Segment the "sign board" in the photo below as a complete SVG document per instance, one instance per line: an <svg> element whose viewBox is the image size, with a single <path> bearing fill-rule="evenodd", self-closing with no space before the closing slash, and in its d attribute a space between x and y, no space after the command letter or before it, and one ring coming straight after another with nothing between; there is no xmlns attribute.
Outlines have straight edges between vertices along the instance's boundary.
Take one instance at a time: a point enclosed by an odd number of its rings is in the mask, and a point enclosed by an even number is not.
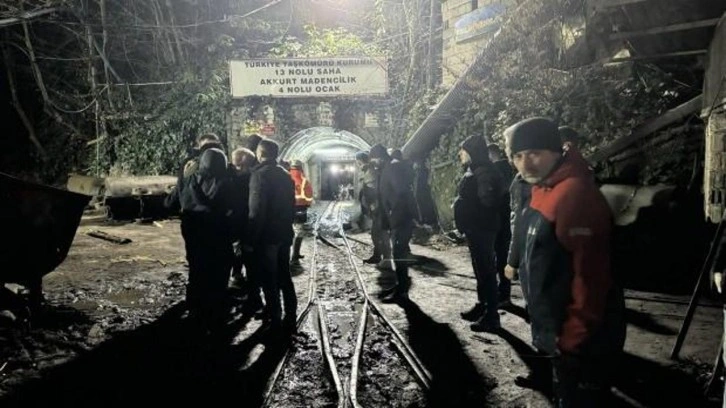
<svg viewBox="0 0 726 408"><path fill-rule="evenodd" d="M333 114L331 104L326 102L321 102L318 106L317 110L318 114L318 126L333 126Z"/></svg>
<svg viewBox="0 0 726 408"><path fill-rule="evenodd" d="M272 123L266 123L260 120L255 121L253 120L249 120L244 122L243 131L245 135L258 134L265 136L273 136L276 130L276 126Z"/></svg>
<svg viewBox="0 0 726 408"><path fill-rule="evenodd" d="M260 130L261 135L266 136L274 136L275 132L276 129L274 124L269 123L263 125Z"/></svg>
<svg viewBox="0 0 726 408"><path fill-rule="evenodd" d="M241 98L251 96L295 97L369 95L382 95L388 92L387 64L383 59L365 58L316 58L312 59L274 59L234 60L230 62L230 76L231 90L233 98Z"/></svg>
<svg viewBox="0 0 726 408"><path fill-rule="evenodd" d="M245 121L243 129L245 135L258 134L260 133L261 129L261 125L259 122L255 121L247 120L249 121Z"/></svg>
<svg viewBox="0 0 726 408"><path fill-rule="evenodd" d="M501 3L496 3L488 6L482 7L464 15L454 23L456 42L462 42L494 31L498 29L501 23L502 16L506 10L505 4Z"/></svg>
<svg viewBox="0 0 726 408"><path fill-rule="evenodd" d="M365 128L377 128L380 126L378 113L374 112L366 112L365 114L364 125Z"/></svg>

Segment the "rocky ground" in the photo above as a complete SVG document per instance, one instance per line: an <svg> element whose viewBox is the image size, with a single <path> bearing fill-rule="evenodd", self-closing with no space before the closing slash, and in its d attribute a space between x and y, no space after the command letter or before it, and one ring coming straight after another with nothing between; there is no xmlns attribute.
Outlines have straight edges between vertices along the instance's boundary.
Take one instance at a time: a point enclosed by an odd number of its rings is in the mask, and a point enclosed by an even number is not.
<svg viewBox="0 0 726 408"><path fill-rule="evenodd" d="M258 336L259 321L234 313L222 337L200 339L189 333L182 302L186 275L183 244L177 220L159 221L150 224L110 223L97 216L84 217L66 261L43 281L48 305L28 322L22 318L22 310L0 314L0 406L37 406L43 403L86 405L123 405L159 401L167 404L235 400L249 407L260 403L259 398L282 352ZM427 241L424 236L411 247L420 264L412 270L411 304L383 306L385 313L392 319L432 375L433 383L428 399L430 406L548 406L547 389L522 388L515 384L515 378L546 367L546 362L531 350L528 326L523 317L521 291L514 285L515 308L501 313L504 330L500 335L472 333L458 314L473 305L475 295L467 249L440 237ZM626 351L614 389L617 406L718 406L718 398L702 398L702 387L716 353L722 329L723 314L719 305L700 306L684 347L681 360L674 362L667 358L687 307L688 298L630 291L627 299L629 327ZM310 239L303 244L304 269L294 277L302 308L306 300ZM388 277L358 259L371 291L376 293ZM370 255L367 233L351 234L354 251L362 257ZM86 235L94 229L132 240L126 244L117 244ZM228 300L233 307L237 299L232 291Z"/></svg>

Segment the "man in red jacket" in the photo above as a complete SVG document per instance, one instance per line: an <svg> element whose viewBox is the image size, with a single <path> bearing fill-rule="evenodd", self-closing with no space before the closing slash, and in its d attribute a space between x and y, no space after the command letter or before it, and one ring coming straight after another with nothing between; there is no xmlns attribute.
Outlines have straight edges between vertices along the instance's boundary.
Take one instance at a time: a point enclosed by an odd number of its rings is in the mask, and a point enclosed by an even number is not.
<svg viewBox="0 0 726 408"><path fill-rule="evenodd" d="M303 229L304 225L307 221L307 211L313 201L313 192L311 184L304 174L302 163L300 160L296 160L291 163L290 174L294 182L295 190L295 217L294 221L295 235L293 246L293 251L291 257L292 263L299 262L303 257L300 253L301 244L303 239Z"/></svg>
<svg viewBox="0 0 726 408"><path fill-rule="evenodd" d="M625 336L623 291L616 283L610 268L611 215L608 205L595 182L586 162L577 150L571 147L563 150L557 126L546 118L530 118L517 123L505 131L508 155L524 180L532 186L530 203L521 214L521 229L527 234L519 243L520 262L519 269L522 291L529 308L533 343L537 349L552 356L554 387L559 407L591 407L606 403L611 364L622 350Z"/></svg>

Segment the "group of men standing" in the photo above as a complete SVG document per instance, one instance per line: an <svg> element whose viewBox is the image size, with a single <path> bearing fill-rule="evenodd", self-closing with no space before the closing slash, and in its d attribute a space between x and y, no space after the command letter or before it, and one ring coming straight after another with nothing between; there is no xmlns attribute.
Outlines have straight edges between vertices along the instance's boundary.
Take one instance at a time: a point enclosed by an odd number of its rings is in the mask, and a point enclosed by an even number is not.
<svg viewBox="0 0 726 408"><path fill-rule="evenodd" d="M612 215L587 163L579 153L572 138L573 130L567 127L558 128L550 119L536 117L521 121L505 130L507 157L518 173L512 181L511 167L498 155L502 150L496 146L487 147L481 138L473 136L462 143L459 156L465 170L454 206L457 227L467 238L477 282L478 302L472 310L462 313L462 317L475 321L472 330L497 332L501 327L497 308L509 305L509 280L518 275L529 316L534 347L552 361L554 390L558 407L600 406L605 403L613 365L623 348L625 334L623 293L610 267L610 239ZM509 252L502 243L509 240Z"/></svg>
<svg viewBox="0 0 726 408"><path fill-rule="evenodd" d="M274 141L254 135L250 136L246 147L237 149L232 154L232 163L228 164L226 155L218 137L212 133L199 137L195 154L185 162L179 173L176 187L169 196L166 205L179 209L181 216L181 229L184 240L189 271L186 299L190 316L207 332L219 329L226 319L226 295L231 271L235 283L246 291L245 313L257 313L266 320L264 327L273 333L295 331L297 300L290 272L290 248L294 246L293 262L301 257L299 252L302 236L295 237L292 224L304 222L306 210L312 201L311 190L300 166L293 176L278 163L279 146ZM264 295L264 310L260 290ZM241 275L243 266L247 276Z"/></svg>
<svg viewBox="0 0 726 408"><path fill-rule="evenodd" d="M477 283L477 303L462 315L475 331L497 332L501 327L498 308L510 306L510 280L518 276L528 311L534 347L552 360L554 390L560 407L593 406L603 401L613 364L623 347L625 336L623 292L610 268L610 239L612 215L588 165L578 151L570 128L559 128L550 119L528 118L505 130L506 159L500 147L487 144L477 135L463 141L459 155L464 171L453 207L457 229L466 236ZM189 267L187 298L190 311L213 328L223 320L223 301L231 268L238 277L243 264L246 268L247 306L252 310L261 309L260 287L265 295L265 315L269 326L275 330L294 329L297 301L290 273L290 249L293 245L293 260L300 259L301 230L296 239L292 224L304 224L313 193L298 161L290 165L290 173L278 163L278 145L269 139L252 138L248 147L233 151L233 167L229 167L218 137L206 134L199 139L199 154L186 162L180 172L177 186L167 203L179 207ZM410 284L408 269L410 257L409 245L418 211L413 192L413 169L397 150L390 153L379 144L356 156L361 172L360 200L363 212L372 218L373 255L364 261L394 268L397 283L381 292L383 302L407 301Z"/></svg>

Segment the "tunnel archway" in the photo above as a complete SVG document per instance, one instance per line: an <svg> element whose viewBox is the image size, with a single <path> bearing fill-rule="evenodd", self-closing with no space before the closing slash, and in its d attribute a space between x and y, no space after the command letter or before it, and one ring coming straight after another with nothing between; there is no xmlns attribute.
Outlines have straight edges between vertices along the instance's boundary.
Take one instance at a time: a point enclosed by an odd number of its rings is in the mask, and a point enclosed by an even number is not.
<svg viewBox="0 0 726 408"><path fill-rule="evenodd" d="M335 129L331 127L313 127L301 131L292 136L284 145L280 155L283 160L299 160L306 162L319 150L329 149L339 147L352 152L370 150L370 144L359 136L344 130Z"/></svg>
<svg viewBox="0 0 726 408"><path fill-rule="evenodd" d="M315 198L327 200L337 197L341 185L350 185L357 191L358 176L354 161L356 152L370 150L370 144L359 136L350 132L329 127L313 127L301 131L292 136L282 147L280 158L287 161L300 160L303 164L304 171L312 184Z"/></svg>

